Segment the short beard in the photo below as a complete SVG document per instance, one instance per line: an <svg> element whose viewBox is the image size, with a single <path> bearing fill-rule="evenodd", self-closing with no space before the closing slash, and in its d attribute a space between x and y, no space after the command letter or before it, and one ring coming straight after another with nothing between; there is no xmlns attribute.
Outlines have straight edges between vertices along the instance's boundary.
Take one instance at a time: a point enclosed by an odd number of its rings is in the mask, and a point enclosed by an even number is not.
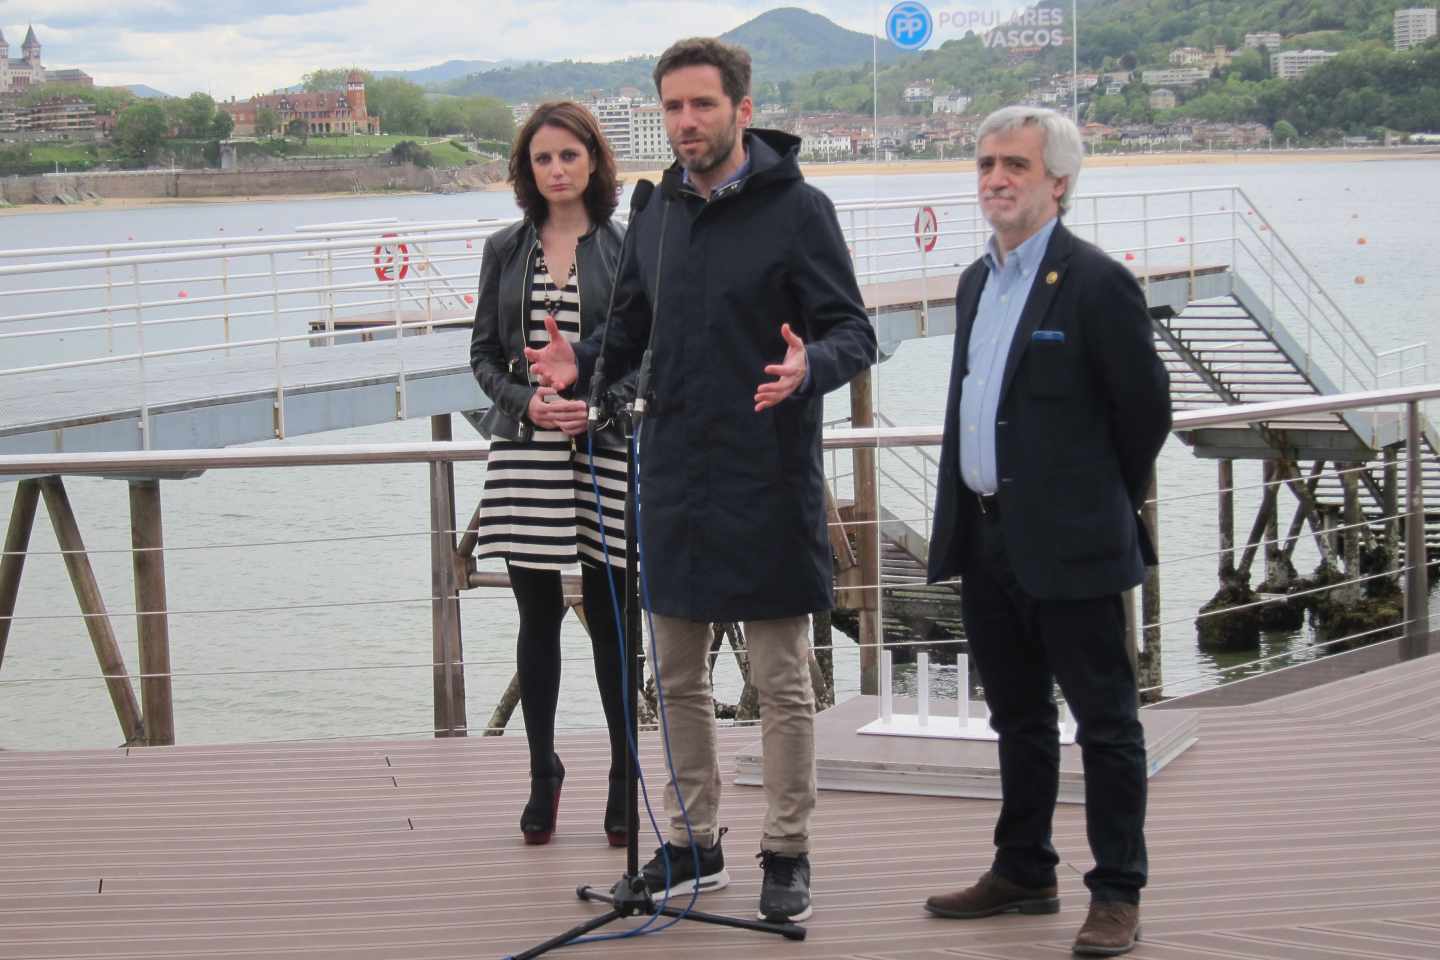
<svg viewBox="0 0 1440 960"><path fill-rule="evenodd" d="M718 167L729 157L733 150L739 134L738 124L732 124L727 133L722 139L717 141L712 149L704 152L687 163L681 156L681 164L692 174L706 174Z"/></svg>

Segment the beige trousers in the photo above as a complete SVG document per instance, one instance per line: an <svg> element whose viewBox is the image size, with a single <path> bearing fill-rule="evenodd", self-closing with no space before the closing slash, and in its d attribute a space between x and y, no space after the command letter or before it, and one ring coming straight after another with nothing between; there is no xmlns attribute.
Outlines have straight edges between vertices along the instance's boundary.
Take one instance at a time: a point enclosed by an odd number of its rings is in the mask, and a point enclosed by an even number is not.
<svg viewBox="0 0 1440 960"><path fill-rule="evenodd" d="M761 718L764 788L768 804L761 841L762 849L790 856L810 852L809 826L816 799L814 751L814 695L808 661L809 616L743 623L752 682L758 690ZM697 843L712 846L717 835L721 784L716 743L716 724L707 658L712 637L710 624L656 615L653 619L671 753L680 792ZM690 843L673 783L666 789L665 808L670 821L669 842L682 847Z"/></svg>

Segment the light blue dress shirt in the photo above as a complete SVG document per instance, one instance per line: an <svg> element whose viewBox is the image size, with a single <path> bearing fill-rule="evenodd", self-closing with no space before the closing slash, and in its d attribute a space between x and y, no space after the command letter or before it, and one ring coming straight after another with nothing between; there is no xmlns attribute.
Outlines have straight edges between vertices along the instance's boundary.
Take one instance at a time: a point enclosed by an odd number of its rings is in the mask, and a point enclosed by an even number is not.
<svg viewBox="0 0 1440 960"><path fill-rule="evenodd" d="M1058 218L1053 218L1002 260L995 236L990 237L985 258L989 271L977 308L968 346L967 371L963 381L959 414L960 442L958 446L961 477L969 490L988 496L998 491L995 432L1002 381L1015 332Z"/></svg>

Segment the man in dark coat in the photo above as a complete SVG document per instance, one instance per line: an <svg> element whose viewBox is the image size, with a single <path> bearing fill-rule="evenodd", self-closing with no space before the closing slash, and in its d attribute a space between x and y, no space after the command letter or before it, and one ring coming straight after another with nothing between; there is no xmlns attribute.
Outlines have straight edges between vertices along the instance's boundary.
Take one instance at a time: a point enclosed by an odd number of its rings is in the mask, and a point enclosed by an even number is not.
<svg viewBox="0 0 1440 960"><path fill-rule="evenodd" d="M728 883L717 824L720 784L708 659L711 621L745 621L751 680L759 693L768 810L761 839L763 878L759 915L772 921L801 920L810 915L809 823L815 800L812 688L808 666L809 614L833 607L832 557L826 527L821 439L823 394L848 382L875 360L876 344L833 206L821 192L803 182L796 160L800 140L784 133L748 130L751 114L749 54L707 38L673 44L656 65L655 78L676 163L665 173L660 190L631 224L633 251L620 280L605 348L607 378L637 365L653 337L653 399L638 442L641 567L648 584L645 607L652 612L660 682L677 782L666 793L670 838L643 872L652 891L671 890L716 889ZM537 373L559 387L588 380L601 346L595 336L571 349L561 339L530 355Z"/></svg>
<svg viewBox="0 0 1440 960"><path fill-rule="evenodd" d="M992 867L976 885L928 899L926 908L938 916L967 919L1004 912L1051 913L1059 910L1051 826L1057 796L1059 755L1055 680L1077 720L1085 778L1087 833L1096 866L1085 877L1092 905L1073 948L1080 954L1109 955L1127 952L1139 936L1139 896L1148 874L1143 832L1147 768L1134 671L1125 646L1121 592L1136 585L1156 556L1138 513L1171 422L1167 374L1154 349L1151 319L1136 280L1122 264L1070 233L1059 220L1073 193L1083 151L1077 129L1054 111L1014 107L992 113L978 129L979 203L994 232L987 254L961 274L957 292L957 323L929 566L930 582L961 576L962 616L998 739L1003 798Z"/></svg>

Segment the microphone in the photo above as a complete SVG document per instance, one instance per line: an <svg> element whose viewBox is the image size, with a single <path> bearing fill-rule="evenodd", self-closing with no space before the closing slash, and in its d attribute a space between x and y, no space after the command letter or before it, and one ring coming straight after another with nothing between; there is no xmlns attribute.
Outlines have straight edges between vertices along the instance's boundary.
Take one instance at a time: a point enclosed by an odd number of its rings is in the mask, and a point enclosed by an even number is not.
<svg viewBox="0 0 1440 960"><path fill-rule="evenodd" d="M647 206L656 186L652 181L641 179L636 184L632 192L627 230L611 281L611 290L607 309L605 330L602 335L601 348L592 374L587 419L592 429L600 422L602 413L602 395L606 385L604 379L605 353L618 283L626 255L633 245L631 241L636 217Z"/></svg>

